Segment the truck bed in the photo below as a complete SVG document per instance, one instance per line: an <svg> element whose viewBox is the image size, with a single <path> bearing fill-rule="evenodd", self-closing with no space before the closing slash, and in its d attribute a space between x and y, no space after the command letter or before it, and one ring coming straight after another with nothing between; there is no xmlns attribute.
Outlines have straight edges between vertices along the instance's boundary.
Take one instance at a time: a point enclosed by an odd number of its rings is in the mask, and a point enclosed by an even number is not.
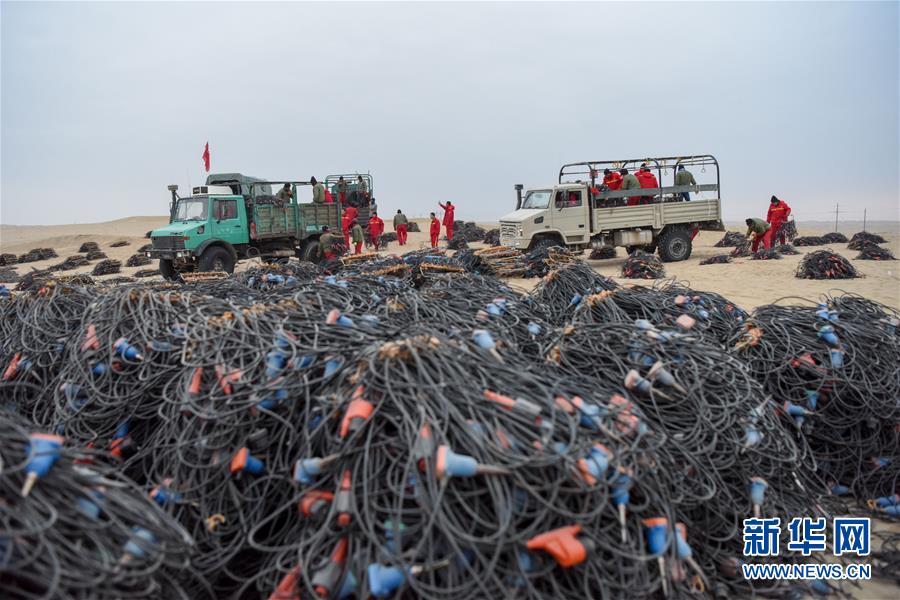
<svg viewBox="0 0 900 600"><path fill-rule="evenodd" d="M699 223L702 229L722 230L720 199L696 199L691 201L679 202L668 202L627 207L602 207L593 209L593 232L597 233L614 230L651 227L657 231L667 224L688 223Z"/></svg>
<svg viewBox="0 0 900 600"><path fill-rule="evenodd" d="M326 224L334 231L341 231L341 210L337 203L330 204L289 204L282 206L274 204L253 204L253 220L256 225L256 237L261 240L284 237L294 237L301 240L321 232L321 227Z"/></svg>

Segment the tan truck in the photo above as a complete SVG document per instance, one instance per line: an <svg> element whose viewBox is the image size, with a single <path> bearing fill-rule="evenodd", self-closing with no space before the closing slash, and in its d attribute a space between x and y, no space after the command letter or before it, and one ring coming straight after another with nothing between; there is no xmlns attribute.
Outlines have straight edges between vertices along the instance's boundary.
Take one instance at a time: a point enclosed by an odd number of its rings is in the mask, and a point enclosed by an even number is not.
<svg viewBox="0 0 900 600"><path fill-rule="evenodd" d="M637 248L650 252L658 251L661 259L668 262L685 260L691 256L693 238L699 230L723 231L719 193L719 172L717 160L711 155L583 162L564 165L560 170L558 184L547 188L527 190L523 197L521 185L517 185L517 209L500 219L500 245L528 250L542 247L563 246L576 251L591 248L624 246L630 252ZM603 183L604 170L618 171L623 168L634 174L644 164L656 177L660 187L610 191ZM675 186L675 175L683 165L700 183Z"/></svg>

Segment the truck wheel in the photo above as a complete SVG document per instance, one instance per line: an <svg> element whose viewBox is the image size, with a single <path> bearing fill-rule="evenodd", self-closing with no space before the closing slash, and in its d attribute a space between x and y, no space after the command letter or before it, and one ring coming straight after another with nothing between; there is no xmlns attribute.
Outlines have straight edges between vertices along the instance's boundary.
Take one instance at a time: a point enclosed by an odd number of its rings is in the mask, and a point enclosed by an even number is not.
<svg viewBox="0 0 900 600"><path fill-rule="evenodd" d="M686 228L677 227L665 230L658 238L659 253L660 259L664 262L674 262L686 260L690 257L692 250L692 243L689 232Z"/></svg>
<svg viewBox="0 0 900 600"><path fill-rule="evenodd" d="M229 273L233 273L234 269L234 261L231 255L226 249L219 246L213 246L204 251L199 261L199 271L207 272L212 271L220 271Z"/></svg>
<svg viewBox="0 0 900 600"><path fill-rule="evenodd" d="M303 247L301 253L301 260L313 263L319 263L319 254L318 252L319 248L317 240L308 240Z"/></svg>
<svg viewBox="0 0 900 600"><path fill-rule="evenodd" d="M159 270L164 279L168 281L172 281L176 280L180 277L174 267L173 260L169 259L159 259Z"/></svg>

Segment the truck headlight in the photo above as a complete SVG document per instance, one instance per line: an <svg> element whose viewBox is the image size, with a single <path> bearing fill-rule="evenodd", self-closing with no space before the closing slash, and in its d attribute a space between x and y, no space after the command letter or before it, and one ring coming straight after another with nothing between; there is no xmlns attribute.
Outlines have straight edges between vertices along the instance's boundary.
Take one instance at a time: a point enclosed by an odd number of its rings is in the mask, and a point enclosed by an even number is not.
<svg viewBox="0 0 900 600"><path fill-rule="evenodd" d="M176 257L180 258L183 257L183 253L181 252L177 252L176 255Z"/></svg>
<svg viewBox="0 0 900 600"><path fill-rule="evenodd" d="M517 226L516 229L516 233L517 237L522 237L524 232L522 226Z"/></svg>

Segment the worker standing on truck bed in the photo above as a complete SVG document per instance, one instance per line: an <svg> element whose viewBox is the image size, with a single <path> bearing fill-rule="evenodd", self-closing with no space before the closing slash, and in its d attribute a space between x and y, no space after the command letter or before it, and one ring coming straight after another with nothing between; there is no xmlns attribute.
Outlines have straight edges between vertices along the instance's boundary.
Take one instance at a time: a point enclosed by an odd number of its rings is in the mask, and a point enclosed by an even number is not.
<svg viewBox="0 0 900 600"><path fill-rule="evenodd" d="M439 205L444 211L443 223L445 227L447 240L452 241L455 213L455 208L449 200L446 205L439 203Z"/></svg>
<svg viewBox="0 0 900 600"><path fill-rule="evenodd" d="M351 222L351 232L352 240L355 246L355 250L354 254L358 255L362 253L361 252L362 246L364 242L364 234L362 228L356 219Z"/></svg>
<svg viewBox="0 0 900 600"><path fill-rule="evenodd" d="M356 188L358 198L365 199L368 205L368 200L369 192L367 186L367 184L364 180L361 175L358 175L357 180L357 190Z"/></svg>
<svg viewBox="0 0 900 600"><path fill-rule="evenodd" d="M322 232L319 239L319 246L320 254L327 260L331 260L336 257L333 246L334 242L334 237L330 232L330 228L327 226L322 226Z"/></svg>
<svg viewBox="0 0 900 600"><path fill-rule="evenodd" d="M786 244L786 236L781 230L783 224L787 222L788 218L791 213L791 209L787 203L772 195L770 201L770 206L768 210L766 221L770 224L772 233L770 235L772 243Z"/></svg>
<svg viewBox="0 0 900 600"><path fill-rule="evenodd" d="M437 244L441 225L436 216L434 212L430 213L431 218L430 227L430 232L431 248L437 248Z"/></svg>
<svg viewBox="0 0 900 600"><path fill-rule="evenodd" d="M771 227L769 223L761 219L755 218L747 218L745 222L748 226L747 237L753 241L751 251L756 252L761 241L766 249L771 248Z"/></svg>
<svg viewBox="0 0 900 600"><path fill-rule="evenodd" d="M609 191L619 190L622 186L623 178L621 174L607 168L604 171L603 186L604 184Z"/></svg>
<svg viewBox="0 0 900 600"><path fill-rule="evenodd" d="M291 187L291 183L285 183L282 189L277 192L276 197L280 201L285 204L289 203L293 196Z"/></svg>
<svg viewBox="0 0 900 600"><path fill-rule="evenodd" d="M624 190L639 189L641 186L640 182L634 174L629 173L628 169L623 168L619 172L622 177L622 184L620 189ZM639 196L627 197L627 206L633 206L637 205L640 198Z"/></svg>
<svg viewBox="0 0 900 600"><path fill-rule="evenodd" d="M379 251L380 241L380 237L384 230L384 221L378 216L376 212L373 212L368 224L369 234L376 251Z"/></svg>
<svg viewBox="0 0 900 600"><path fill-rule="evenodd" d="M678 186L691 185L696 186L697 184L692 173L686 169L683 165L679 165L675 177L675 185ZM689 192L682 192L681 196L684 201L689 201L691 200Z"/></svg>
<svg viewBox="0 0 900 600"><path fill-rule="evenodd" d="M345 206L346 202L346 196L348 189L348 185L346 181L343 176L340 176L337 184L337 188L340 206Z"/></svg>
<svg viewBox="0 0 900 600"><path fill-rule="evenodd" d="M311 177L310 182L313 187L313 203L321 204L325 202L325 193L324 186L320 183L319 183L315 177Z"/></svg>
<svg viewBox="0 0 900 600"><path fill-rule="evenodd" d="M655 176L647 166L642 166L636 176L639 181L641 188L646 188L651 189L660 187ZM650 204L652 200L653 196L642 196L640 200L640 204Z"/></svg>
<svg viewBox="0 0 900 600"><path fill-rule="evenodd" d="M399 246L403 246L406 244L408 224L408 219L399 208L393 219L393 225L398 237Z"/></svg>
<svg viewBox="0 0 900 600"><path fill-rule="evenodd" d="M348 249L350 246L350 232L351 224L355 219L351 217L349 211L344 211L341 219L342 233L344 238L345 244Z"/></svg>

